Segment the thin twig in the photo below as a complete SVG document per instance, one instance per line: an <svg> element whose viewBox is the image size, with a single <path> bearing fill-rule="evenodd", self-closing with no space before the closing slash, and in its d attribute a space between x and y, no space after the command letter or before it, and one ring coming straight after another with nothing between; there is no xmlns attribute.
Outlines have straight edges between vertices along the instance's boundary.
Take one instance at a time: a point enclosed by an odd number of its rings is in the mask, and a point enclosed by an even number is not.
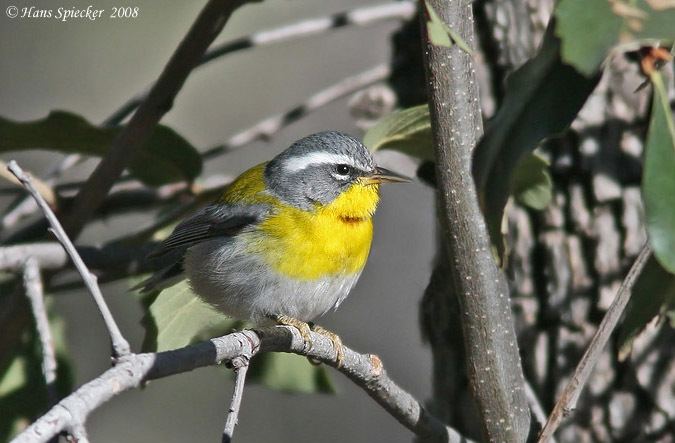
<svg viewBox="0 0 675 443"><path fill-rule="evenodd" d="M234 359L232 363L234 367L235 377L235 382L233 394L225 424L222 439L222 443L230 443L234 434L234 429L237 423L244 389L246 376L249 366L249 359L246 355L240 358Z"/></svg>
<svg viewBox="0 0 675 443"><path fill-rule="evenodd" d="M57 364L55 354L53 338L50 330L48 318L44 300L43 286L38 262L34 257L29 257L24 263L23 281L26 294L30 302L42 353L42 370L47 390L48 404L50 407L58 400L55 383L56 379Z"/></svg>
<svg viewBox="0 0 675 443"><path fill-rule="evenodd" d="M88 289L94 299L106 325L111 340L114 357L119 358L130 354L130 348L128 343L121 333L105 301L98 285L96 278L88 269L53 212L42 197L33 186L30 178L18 165L15 161L10 161L8 168L19 180L22 184L33 197L49 222L52 228L50 229L56 238L63 246L70 257Z"/></svg>
<svg viewBox="0 0 675 443"><path fill-rule="evenodd" d="M154 85L129 122L113 141L106 155L98 165L78 194L66 219L67 231L75 238L80 233L85 224L104 199L113 185L125 168L134 157L138 149L148 138L163 115L168 111L190 72L194 69L210 44L218 35L234 11L247 0L210 0L201 12L183 40L174 53Z"/></svg>
<svg viewBox="0 0 675 443"><path fill-rule="evenodd" d="M36 179L34 185L44 197L47 202L53 207L56 203L56 195L50 184L47 183L41 180ZM7 172L7 165L4 161L0 160L0 177L20 187L21 185L19 181L13 176Z"/></svg>
<svg viewBox="0 0 675 443"><path fill-rule="evenodd" d="M69 433L72 437L75 443L89 443L88 435L86 429L83 424L78 424L71 427Z"/></svg>
<svg viewBox="0 0 675 443"><path fill-rule="evenodd" d="M225 144L216 146L207 150L201 155L207 160L222 154L244 146L257 140L268 140L278 131L321 107L370 85L385 80L391 73L389 65L382 64L360 73L346 78L328 87L309 97L302 103L284 112L265 119L231 137Z"/></svg>
<svg viewBox="0 0 675 443"><path fill-rule="evenodd" d="M534 389L530 383L527 380L525 383L525 393L531 410L540 427L543 428L546 421L546 415L542 405ZM556 443L553 438L550 443Z"/></svg>
<svg viewBox="0 0 675 443"><path fill-rule="evenodd" d="M11 443L26 443L45 442L62 430L85 422L89 414L118 394L130 389L139 387L146 381L186 372L200 367L211 366L232 360L242 355L254 355L259 352L289 352L307 356L336 367L336 353L331 340L320 334L311 331L312 348L306 350L305 341L296 328L285 326L276 326L255 331L247 330L230 334L172 351L129 355L95 379L85 384L57 404L15 438ZM424 409L423 405L389 378L379 358L375 355L361 354L345 347L343 363L338 370L344 374L363 390L399 422L425 441L452 443L472 443L452 428L445 425Z"/></svg>
<svg viewBox="0 0 675 443"><path fill-rule="evenodd" d="M556 403L538 439L538 443L545 443L551 441L552 437L564 418L568 416L575 408L580 395L588 380L611 335L619 321L631 296L632 288L649 258L651 254L651 249L647 243L642 249L619 288L616 297L610 306L576 368L573 375L565 387L560 397Z"/></svg>

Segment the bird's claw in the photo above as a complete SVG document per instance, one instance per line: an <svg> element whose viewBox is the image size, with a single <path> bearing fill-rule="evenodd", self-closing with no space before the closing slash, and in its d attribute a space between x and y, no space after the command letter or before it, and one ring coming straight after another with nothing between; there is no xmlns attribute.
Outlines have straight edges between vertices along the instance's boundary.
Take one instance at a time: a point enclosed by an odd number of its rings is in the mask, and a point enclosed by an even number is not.
<svg viewBox="0 0 675 443"><path fill-rule="evenodd" d="M312 346L311 331L315 332L324 336L330 340L336 353L336 358L335 360L337 368L342 367L344 360L344 347L340 337L331 331L312 323L307 323L289 316L283 315L275 315L270 317L277 323L281 325L295 327L299 332L304 341L307 350L311 350ZM309 361L314 364L318 364L321 363L311 357L308 357Z"/></svg>
<svg viewBox="0 0 675 443"><path fill-rule="evenodd" d="M306 349L309 350L312 348L311 329L310 325L307 323L289 316L283 315L276 315L272 317L274 321L280 325L289 326L295 327L299 332L304 342Z"/></svg>
<svg viewBox="0 0 675 443"><path fill-rule="evenodd" d="M336 364L337 368L342 367L344 360L344 347L341 338L335 333L320 326L311 324L311 330L328 338L331 342L336 352Z"/></svg>

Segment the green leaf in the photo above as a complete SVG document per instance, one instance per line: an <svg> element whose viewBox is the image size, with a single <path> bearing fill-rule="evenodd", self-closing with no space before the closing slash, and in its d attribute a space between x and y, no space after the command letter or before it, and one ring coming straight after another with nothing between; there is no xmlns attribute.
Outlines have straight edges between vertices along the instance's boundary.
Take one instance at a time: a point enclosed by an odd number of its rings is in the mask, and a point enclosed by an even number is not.
<svg viewBox="0 0 675 443"><path fill-rule="evenodd" d="M266 353L256 356L253 360L250 375L250 381L261 383L270 388L284 392L301 393L336 393L335 388L329 376L326 366L314 366L304 357L295 354L279 353Z"/></svg>
<svg viewBox="0 0 675 443"><path fill-rule="evenodd" d="M531 153L525 155L519 163L514 171L512 181L512 195L520 204L536 210L543 210L548 206L552 198L552 191L553 185L551 177L548 170L549 165L548 161L536 153Z"/></svg>
<svg viewBox="0 0 675 443"><path fill-rule="evenodd" d="M146 296L143 302L147 309L143 323L146 328L146 335L143 346L144 351L162 351L180 348L190 344L226 334L234 330L242 329L245 323L228 318L197 297L190 288L186 280L157 293ZM324 366L312 366L306 358L290 354L266 353L257 356L253 359L249 378L251 382L259 382L271 388L284 391L304 393L321 392L335 392Z"/></svg>
<svg viewBox="0 0 675 443"><path fill-rule="evenodd" d="M14 350L13 357L9 364L0 375L0 441L7 441L22 430L41 414L45 412L47 405L47 387L41 370L42 356L39 342L33 324L24 333L18 348ZM57 363L56 391L59 396L64 396L72 390L73 378L72 369L65 345L65 330L64 323L61 318L50 315L50 327L55 348Z"/></svg>
<svg viewBox="0 0 675 443"><path fill-rule="evenodd" d="M183 281L162 291L148 296L149 309L143 322L146 326L146 335L143 347L145 351L163 351L180 348L196 342L223 335L231 331L236 326L238 322L222 314L196 296L191 289L187 281Z"/></svg>
<svg viewBox="0 0 675 443"><path fill-rule="evenodd" d="M363 139L364 145L374 152L383 149L389 149L396 150L423 160L434 160L434 155L431 134L431 126L428 106L424 104L419 106L396 111L385 116L374 126L367 131Z"/></svg>
<svg viewBox="0 0 675 443"><path fill-rule="evenodd" d="M652 255L635 283L618 336L619 354L622 361L630 354L633 342L656 315L662 317L675 314L675 276L664 269Z"/></svg>
<svg viewBox="0 0 675 443"><path fill-rule="evenodd" d="M473 53L470 48L462 38L451 28L444 22L429 3L425 1L425 5L429 15L430 21L427 22L427 31L431 43L437 46L452 47L453 43L469 54Z"/></svg>
<svg viewBox="0 0 675 443"><path fill-rule="evenodd" d="M112 142L121 130L121 127L107 128L95 126L80 116L66 111L52 111L45 119L27 122L16 122L0 117L0 152L17 151L37 149L46 149L60 152L102 157L106 154ZM200 155L194 147L176 132L166 126L158 125L147 142L140 147L129 167L130 173L144 183L154 186L184 180L191 181L201 173L202 163Z"/></svg>
<svg viewBox="0 0 675 443"><path fill-rule="evenodd" d="M474 152L473 171L481 203L493 244L497 247L499 256L503 258L504 250L501 228L504 211L509 195L514 171L524 156L532 152L544 139L552 137L564 131L571 123L599 80L599 75L589 79L560 60L559 41L549 27L542 46L537 55L509 76L506 85L506 93L502 105L487 127L486 132Z"/></svg>
<svg viewBox="0 0 675 443"><path fill-rule="evenodd" d="M642 41L660 41L671 44L675 39L675 8L670 7L659 11L655 10L644 0L629 1L585 0L561 0L556 7L555 16L558 22L556 33L562 40L562 54L563 60L575 66L579 71L588 76L592 76L616 44Z"/></svg>
<svg viewBox="0 0 675 443"><path fill-rule="evenodd" d="M667 91L660 73L656 72L651 77L654 90L649 128L645 148L645 160L642 187L649 238L656 257L663 266L671 272L675 274L675 125L669 103Z"/></svg>

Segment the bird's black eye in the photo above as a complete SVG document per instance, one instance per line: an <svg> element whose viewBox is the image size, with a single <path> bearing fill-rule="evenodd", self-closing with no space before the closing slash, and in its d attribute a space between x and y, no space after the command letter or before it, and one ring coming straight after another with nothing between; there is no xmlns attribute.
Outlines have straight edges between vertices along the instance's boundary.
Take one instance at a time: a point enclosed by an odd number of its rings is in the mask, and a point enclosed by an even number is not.
<svg viewBox="0 0 675 443"><path fill-rule="evenodd" d="M349 165L343 164L339 164L337 165L336 166L336 172L340 175L345 175L345 176L350 174L352 169L351 168Z"/></svg>

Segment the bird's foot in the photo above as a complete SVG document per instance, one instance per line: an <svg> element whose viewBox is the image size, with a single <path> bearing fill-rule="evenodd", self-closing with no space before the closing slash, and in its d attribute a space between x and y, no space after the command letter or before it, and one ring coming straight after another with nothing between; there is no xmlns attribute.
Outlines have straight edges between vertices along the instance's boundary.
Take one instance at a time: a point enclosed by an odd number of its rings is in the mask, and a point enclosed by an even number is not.
<svg viewBox="0 0 675 443"><path fill-rule="evenodd" d="M328 338L331 342L336 352L336 364L337 368L342 367L344 360L344 347L341 338L335 333L329 330L317 325L310 323L311 330Z"/></svg>
<svg viewBox="0 0 675 443"><path fill-rule="evenodd" d="M305 347L309 350L312 346L311 331L311 326L307 323L292 317L284 315L272 315L270 318L280 325L289 326L295 327L299 332L305 343Z"/></svg>

